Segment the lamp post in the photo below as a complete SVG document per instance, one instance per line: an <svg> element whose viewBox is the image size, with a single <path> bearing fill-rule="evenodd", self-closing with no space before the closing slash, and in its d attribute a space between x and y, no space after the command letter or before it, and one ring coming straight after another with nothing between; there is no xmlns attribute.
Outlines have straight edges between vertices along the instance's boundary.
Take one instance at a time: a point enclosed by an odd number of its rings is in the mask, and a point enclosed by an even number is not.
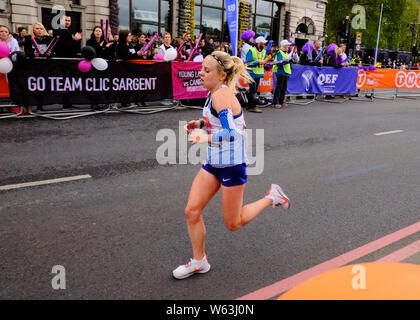
<svg viewBox="0 0 420 320"><path fill-rule="evenodd" d="M379 24L378 30L377 41L375 53L375 59L374 64L376 67L378 53L379 43L381 28L382 17L383 11L383 2L381 5L381 10Z"/></svg>

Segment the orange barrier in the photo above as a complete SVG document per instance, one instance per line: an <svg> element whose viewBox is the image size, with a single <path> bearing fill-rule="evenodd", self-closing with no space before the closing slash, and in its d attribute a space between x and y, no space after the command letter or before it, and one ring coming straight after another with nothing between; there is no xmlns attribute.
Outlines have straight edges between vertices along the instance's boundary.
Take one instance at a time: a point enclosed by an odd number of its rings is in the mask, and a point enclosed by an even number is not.
<svg viewBox="0 0 420 320"><path fill-rule="evenodd" d="M9 98L10 96L9 87L8 83L6 79L6 74L2 73L0 73L0 98Z"/></svg>
<svg viewBox="0 0 420 320"><path fill-rule="evenodd" d="M273 72L271 71L266 71L265 70L263 79L260 80L260 84L258 88L258 92L273 92ZM249 83L245 78L241 77L242 78L239 78L236 84L236 88L247 89L248 91L249 87Z"/></svg>
<svg viewBox="0 0 420 320"><path fill-rule="evenodd" d="M357 89L366 89L364 90L373 89L420 89L420 71L401 70L391 69L377 69L373 71L369 71L359 70L358 72L357 85Z"/></svg>
<svg viewBox="0 0 420 320"><path fill-rule="evenodd" d="M135 59L131 60L122 60L120 61L127 62L135 64L145 64L147 65L152 64L159 63L159 61L149 60L142 60L138 59Z"/></svg>

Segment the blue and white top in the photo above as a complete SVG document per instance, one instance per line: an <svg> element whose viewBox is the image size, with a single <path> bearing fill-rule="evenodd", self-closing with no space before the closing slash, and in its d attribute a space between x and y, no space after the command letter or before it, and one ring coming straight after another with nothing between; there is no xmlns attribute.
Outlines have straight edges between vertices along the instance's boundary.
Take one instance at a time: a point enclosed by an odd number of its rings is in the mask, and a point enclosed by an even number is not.
<svg viewBox="0 0 420 320"><path fill-rule="evenodd" d="M246 126L244 119L243 112L235 116L233 116L232 110L228 109L223 110L218 114L212 106L211 95L209 94L203 110L203 118L207 132L212 135L212 143L208 145L207 156L207 164L217 168L232 167L243 163L248 164L248 160L246 156L246 134L245 130ZM223 113L223 119L227 119L227 123L222 124L221 115ZM226 138L226 127L229 127L228 136ZM226 87L225 85L220 87Z"/></svg>

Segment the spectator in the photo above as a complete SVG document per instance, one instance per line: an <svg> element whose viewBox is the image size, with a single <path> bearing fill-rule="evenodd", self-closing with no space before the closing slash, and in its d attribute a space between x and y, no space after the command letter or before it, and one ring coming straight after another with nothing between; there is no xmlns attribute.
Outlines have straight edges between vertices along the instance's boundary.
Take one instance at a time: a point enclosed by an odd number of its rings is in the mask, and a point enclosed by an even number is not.
<svg viewBox="0 0 420 320"><path fill-rule="evenodd" d="M248 66L252 68L249 72L254 81L249 84L248 101L249 102L248 107L250 112L255 112L260 113L263 111L257 107L258 100L257 93L260 81L264 76L264 66L260 64L262 63L266 56L265 43L267 42L264 37L260 36L255 40L256 42L255 46L247 51L246 62Z"/></svg>
<svg viewBox="0 0 420 320"><path fill-rule="evenodd" d="M182 60L187 60L191 51L193 47L191 36L190 34L185 33L183 36L183 43L182 47L180 51L180 57L178 57Z"/></svg>
<svg viewBox="0 0 420 320"><path fill-rule="evenodd" d="M283 61L282 63L274 65L273 69L273 73L277 76L277 82L276 87L274 93L273 103L275 108L279 109L287 105L284 104L287 87L288 78L290 77L291 73L291 66L289 58L286 52L288 51L289 47L292 43L286 40L282 40L280 44L280 49L277 53L275 57L275 61Z"/></svg>
<svg viewBox="0 0 420 320"><path fill-rule="evenodd" d="M225 45L224 47L221 43L220 45L216 47L215 51L219 51L226 52L225 47Z"/></svg>
<svg viewBox="0 0 420 320"><path fill-rule="evenodd" d="M342 49L338 47L336 47L333 51L329 52L327 60L327 66L331 66L337 68L342 68L343 66L341 55L342 53Z"/></svg>
<svg viewBox="0 0 420 320"><path fill-rule="evenodd" d="M139 32L138 34L134 33L132 37L132 43L136 50L137 51L138 51L146 44L147 34Z"/></svg>
<svg viewBox="0 0 420 320"><path fill-rule="evenodd" d="M320 53L321 48L316 48L315 43L314 45L310 44L309 45L305 44L302 50L303 53L300 55L299 60L300 64L305 65L317 66L321 67L323 59L322 58L316 61L316 59L318 55L318 53ZM309 46L310 52L308 52L308 45ZM318 41L317 41L317 42L321 43Z"/></svg>
<svg viewBox="0 0 420 320"><path fill-rule="evenodd" d="M315 50L312 53L312 59L315 63L315 65L320 67L322 66L324 61L323 60L323 53L321 52L322 48L322 43L320 40L316 40L314 43ZM320 56L319 60L315 62L315 61L318 56L319 54Z"/></svg>
<svg viewBox="0 0 420 320"><path fill-rule="evenodd" d="M214 42L214 40L215 39L211 38L209 40L209 45L211 46L213 51L214 51L216 46Z"/></svg>
<svg viewBox="0 0 420 320"><path fill-rule="evenodd" d="M52 39L54 35L53 34L53 30L51 29L49 30L48 31L48 37L49 35Z"/></svg>
<svg viewBox="0 0 420 320"><path fill-rule="evenodd" d="M202 53L204 58L208 55L212 53L214 50L213 46L211 46L209 42L207 40L203 40L205 41L205 44L203 48L202 49Z"/></svg>
<svg viewBox="0 0 420 320"><path fill-rule="evenodd" d="M17 41L10 33L10 31L8 27L3 25L0 25L0 41L5 42L8 46L10 50L10 52L19 51L19 46Z"/></svg>
<svg viewBox="0 0 420 320"><path fill-rule="evenodd" d="M96 52L96 57L107 59L112 55L110 47L114 45L114 43L112 42L107 42L105 41L102 29L100 26L95 26L91 35L90 39L87 41L86 45L94 48Z"/></svg>
<svg viewBox="0 0 420 320"><path fill-rule="evenodd" d="M47 47L51 44L52 38L48 34L44 26L40 23L37 22L32 25L32 34L27 36L25 40L24 50L27 57L30 58L42 56L49 57L54 54L54 47L51 52L47 52ZM39 52L37 52L31 38L33 37L38 45Z"/></svg>
<svg viewBox="0 0 420 320"><path fill-rule="evenodd" d="M252 30L248 30L244 32L243 32L241 36L241 38L244 42L241 52L241 59L245 62L248 51L253 47L253 45L255 34Z"/></svg>
<svg viewBox="0 0 420 320"><path fill-rule="evenodd" d="M24 46L25 42L25 38L27 35L27 29L23 27L19 27L18 29L18 33L15 37L18 42L20 49L21 50L23 51Z"/></svg>
<svg viewBox="0 0 420 320"><path fill-rule="evenodd" d="M57 57L68 57L72 58L77 56L80 49L80 41L82 38L82 34L77 32L73 35L69 29L71 25L71 16L62 16L60 23L60 28L54 30L53 34L60 37L60 38L56 46L56 53Z"/></svg>
<svg viewBox="0 0 420 320"><path fill-rule="evenodd" d="M171 44L172 38L170 33L169 32L165 32L163 36L163 44L160 46L158 50L158 54L163 54L161 55L165 56L166 51L170 49L174 49L172 45Z"/></svg>
<svg viewBox="0 0 420 320"><path fill-rule="evenodd" d="M292 63L297 64L299 63L300 59L298 52L298 47L294 44L296 43L290 42L291 44L288 49L287 51L287 55L289 59Z"/></svg>
<svg viewBox="0 0 420 320"><path fill-rule="evenodd" d="M117 48L117 58L119 59L126 60L137 59L138 57L137 53L134 46L131 41L132 39L132 34L127 30L120 30L119 35L119 40Z"/></svg>
<svg viewBox="0 0 420 320"><path fill-rule="evenodd" d="M351 64L348 62L343 62L346 61L347 57L346 50L346 44L342 43L339 47L340 47L342 52L341 55L342 65L343 67L347 67Z"/></svg>
<svg viewBox="0 0 420 320"><path fill-rule="evenodd" d="M147 38L147 34L143 33L141 33L138 37L138 43L139 44L135 45L135 49L139 57L139 59L149 60L153 60L154 56L153 51L153 44L152 47L146 52L141 52L142 48L147 45L147 41L146 43Z"/></svg>
<svg viewBox="0 0 420 320"><path fill-rule="evenodd" d="M232 56L233 54L232 47L231 43L228 43L225 47L226 52L230 55Z"/></svg>

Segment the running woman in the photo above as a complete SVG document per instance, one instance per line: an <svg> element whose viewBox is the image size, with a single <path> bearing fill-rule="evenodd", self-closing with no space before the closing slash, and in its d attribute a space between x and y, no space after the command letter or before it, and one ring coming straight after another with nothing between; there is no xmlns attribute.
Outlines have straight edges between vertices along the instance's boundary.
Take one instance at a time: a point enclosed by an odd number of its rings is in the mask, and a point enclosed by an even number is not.
<svg viewBox="0 0 420 320"><path fill-rule="evenodd" d="M193 251L193 257L186 265L181 265L173 271L173 276L178 279L184 279L196 273L205 273L211 270L205 250L206 229L203 220L202 213L207 204L220 188L222 193L222 208L225 226L232 231L237 230L251 221L268 206L280 206L285 209L289 209L289 199L278 185L272 184L266 196L259 200L244 206L243 197L247 176L246 172L245 123L241 107L234 93L236 81L241 75L250 78L245 66L240 58L231 56L225 52L215 51L204 59L200 73L201 85L210 91L203 112L203 119L188 122L186 127L192 144L203 143L208 144L207 160L196 176L191 187L187 205L185 209L188 231Z"/></svg>

